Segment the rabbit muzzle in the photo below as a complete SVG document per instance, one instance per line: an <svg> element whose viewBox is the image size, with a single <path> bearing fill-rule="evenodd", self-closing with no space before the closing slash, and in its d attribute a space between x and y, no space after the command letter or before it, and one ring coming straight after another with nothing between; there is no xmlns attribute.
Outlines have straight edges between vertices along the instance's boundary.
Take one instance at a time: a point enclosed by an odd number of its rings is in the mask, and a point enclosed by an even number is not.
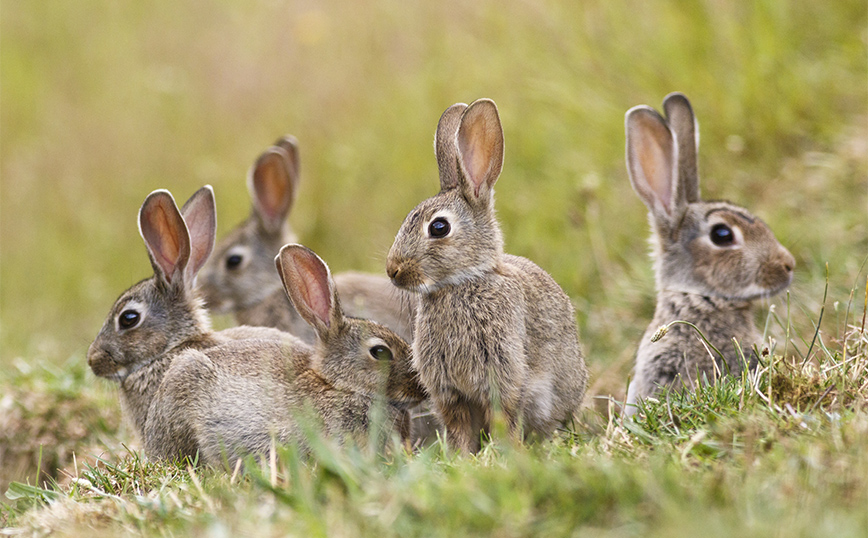
<svg viewBox="0 0 868 538"><path fill-rule="evenodd" d="M761 267L757 275L757 283L768 291L768 295L774 295L787 287L791 284L796 263L795 258L784 246L780 246L768 259Z"/></svg>
<svg viewBox="0 0 868 538"><path fill-rule="evenodd" d="M126 376L126 369L112 357L111 353L94 342L88 349L87 358L88 364L93 372L96 376L120 381Z"/></svg>
<svg viewBox="0 0 868 538"><path fill-rule="evenodd" d="M389 277L395 286L413 291L419 288L424 282L423 276L416 263L406 260L395 259L390 257L387 262L386 270Z"/></svg>

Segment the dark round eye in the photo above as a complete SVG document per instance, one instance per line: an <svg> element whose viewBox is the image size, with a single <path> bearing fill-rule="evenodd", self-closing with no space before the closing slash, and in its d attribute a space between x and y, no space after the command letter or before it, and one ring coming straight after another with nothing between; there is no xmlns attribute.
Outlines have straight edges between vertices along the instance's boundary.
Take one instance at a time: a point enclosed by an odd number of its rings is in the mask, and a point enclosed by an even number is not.
<svg viewBox="0 0 868 538"><path fill-rule="evenodd" d="M369 351L372 357L378 360L387 361L392 360L392 354L391 350L387 347L382 345L373 346Z"/></svg>
<svg viewBox="0 0 868 538"><path fill-rule="evenodd" d="M118 323L121 329L129 329L135 326L139 323L140 319L140 313L134 310L125 310L120 314Z"/></svg>
<svg viewBox="0 0 868 538"><path fill-rule="evenodd" d="M730 227L724 224L717 224L712 227L710 234L710 238L713 243L718 246L727 246L732 245L735 239L734 233Z"/></svg>
<svg viewBox="0 0 868 538"><path fill-rule="evenodd" d="M449 223L445 218L440 217L433 220L429 225L428 231L430 236L436 238L441 238L449 234L451 227Z"/></svg>
<svg viewBox="0 0 868 538"><path fill-rule="evenodd" d="M226 265L227 269L235 269L243 262L243 257L239 254L234 254L226 257Z"/></svg>

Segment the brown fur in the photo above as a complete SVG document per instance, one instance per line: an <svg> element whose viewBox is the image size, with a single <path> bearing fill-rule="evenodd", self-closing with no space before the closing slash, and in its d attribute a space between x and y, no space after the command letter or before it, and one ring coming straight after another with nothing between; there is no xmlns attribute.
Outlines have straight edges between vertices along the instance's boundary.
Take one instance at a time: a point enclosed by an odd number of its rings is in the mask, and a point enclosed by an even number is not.
<svg viewBox="0 0 868 538"><path fill-rule="evenodd" d="M201 462L216 465L244 454L264 454L275 437L279 442L303 441L297 416L310 406L326 434L364 441L368 426L367 414L373 402L381 399L386 415L386 427L395 424L406 434L406 401L419 402L422 389L412 384L415 374L409 369L409 346L384 327L380 338L395 349L393 365L377 387L351 367L352 340L367 335L365 322L340 322L346 329L315 349L290 334L268 328L243 326L215 333L210 330L208 319L191 284L213 246L216 223L213 191L205 186L186 203L181 216L168 191L155 191L145 200L140 213L140 223L155 275L133 286L118 298L87 356L94 374L120 382L122 406L143 439L148 457L163 459L199 454Z"/></svg>
<svg viewBox="0 0 868 538"><path fill-rule="evenodd" d="M298 145L294 137L286 135L259 157L248 174L248 188L252 202L250 216L224 237L216 247L216 253L203 268L198 280L199 289L209 309L216 313L232 313L239 324L277 328L297 336L309 344L316 343L316 332L301 318L281 286L273 261L275 255L284 244L296 242L296 237L287 220L300 182ZM347 316L374 320L390 328L407 341L412 341L415 301L410 294L395 287L386 276L354 272L344 272L333 276ZM433 438L438 426L425 405L413 412L414 435L420 441Z"/></svg>
<svg viewBox="0 0 868 538"><path fill-rule="evenodd" d="M493 188L503 164L503 135L495 104L489 100L480 100L470 105L456 104L445 111L439 123L435 143L441 183L441 193L419 204L405 219L388 256L387 271L396 285L418 293L413 349L415 366L446 428L447 439L463 451L476 452L480 447L480 432L488 432L494 408L499 404L513 433L523 430L546 438L580 407L587 383L587 372L579 345L573 309L567 296L547 273L527 259L504 254L502 237L493 208ZM432 222L441 219L448 221L450 232L441 237L432 236Z"/></svg>
<svg viewBox="0 0 868 538"><path fill-rule="evenodd" d="M790 284L796 260L776 239L766 224L742 207L726 202L701 200L697 167L698 128L689 101L682 94L672 93L664 101L665 118L647 106L634 107L626 115L627 163L632 186L648 208L658 295L655 315L639 346L634 379L629 387L626 412L632 414L638 401L670 386L692 387L701 378L712 379L719 373L739 373L744 366L731 341L734 337L743 348L748 367L755 368L757 357L750 349L762 339L754 323L753 299L777 293ZM661 340L651 343L651 337L661 326L677 320L694 323L723 355L723 359L706 349L693 329L683 324L675 324ZM721 226L732 232L732 243L714 244L714 229Z"/></svg>
<svg viewBox="0 0 868 538"><path fill-rule="evenodd" d="M316 342L316 333L300 317L286 296L274 267L273 258L282 246L297 240L287 221L300 180L297 141L287 134L258 158L248 175L248 188L253 202L250 217L225 236L216 248L216 254L203 268L198 284L208 308L217 313L232 313L239 324L273 327L292 333L310 344ZM408 294L394 287L386 276L348 272L335 275L335 281L347 315L377 321L391 328L408 341L412 339L413 302ZM228 260L233 256L240 256L241 262L232 268Z"/></svg>

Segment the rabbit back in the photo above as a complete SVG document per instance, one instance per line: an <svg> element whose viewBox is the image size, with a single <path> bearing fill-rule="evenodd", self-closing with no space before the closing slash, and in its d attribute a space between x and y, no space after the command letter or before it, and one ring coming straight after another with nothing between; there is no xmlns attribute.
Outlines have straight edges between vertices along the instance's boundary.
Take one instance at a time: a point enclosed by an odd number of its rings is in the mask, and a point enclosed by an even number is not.
<svg viewBox="0 0 868 538"><path fill-rule="evenodd" d="M334 279L344 312L347 316L362 319L369 319L389 328L406 341L412 341L413 337L412 325L415 311L415 297L404 290L398 288L384 275L348 271L336 274Z"/></svg>
<svg viewBox="0 0 868 538"><path fill-rule="evenodd" d="M299 397L294 389L296 376L307 367L311 349L291 337L287 339L253 339L231 340L205 350L187 350L173 360L152 403L145 431L145 452L159 458L199 454L200 460L208 465L220 465L226 457L231 461L244 454L267 454L273 438L279 443L289 442L297 431L290 411L299 407Z"/></svg>

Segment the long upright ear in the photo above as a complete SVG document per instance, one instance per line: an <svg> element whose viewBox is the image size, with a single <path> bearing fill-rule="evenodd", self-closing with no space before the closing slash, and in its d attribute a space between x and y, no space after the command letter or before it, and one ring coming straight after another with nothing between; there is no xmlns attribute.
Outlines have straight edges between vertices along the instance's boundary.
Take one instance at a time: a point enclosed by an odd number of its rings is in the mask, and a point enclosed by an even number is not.
<svg viewBox="0 0 868 538"><path fill-rule="evenodd" d="M292 180L293 198L294 200L294 195L297 190L300 177L300 161L298 141L293 135L288 134L275 141L274 146L284 149L287 153L289 165L288 172L289 176Z"/></svg>
<svg viewBox="0 0 868 538"><path fill-rule="evenodd" d="M260 155L248 174L248 188L252 198L254 211L258 217L263 228L268 234L277 234L282 230L295 197L295 190L298 183L298 168L292 162L286 150L281 147L273 146Z"/></svg>
<svg viewBox="0 0 868 538"><path fill-rule="evenodd" d="M190 257L190 239L186 225L171 194L167 191L161 189L153 192L146 198L139 212L139 229L149 253L150 259L156 275L167 285L174 286L184 284L184 272Z"/></svg>
<svg viewBox="0 0 868 538"><path fill-rule="evenodd" d="M477 200L482 196L490 193L501 172L504 154L504 136L496 104L491 99L480 99L473 102L463 113L457 134L457 141L459 165L466 189L465 194Z"/></svg>
<svg viewBox="0 0 868 538"><path fill-rule="evenodd" d="M296 243L283 246L274 260L287 294L303 319L315 329L321 340L325 340L331 332L335 331L343 318L334 282L328 267L312 250Z"/></svg>
<svg viewBox="0 0 868 538"><path fill-rule="evenodd" d="M462 113L468 106L463 103L456 103L447 109L440 118L435 136L435 153L437 160L441 186L441 191L449 190L458 186L458 167L456 137Z"/></svg>
<svg viewBox="0 0 868 538"><path fill-rule="evenodd" d="M626 158L630 179L634 189L658 221L671 222L674 216L684 208L676 206L678 200L674 197L677 180L677 147L673 136L662 117L654 110L646 106L637 106L627 112L625 121L626 135Z"/></svg>
<svg viewBox="0 0 868 538"><path fill-rule="evenodd" d="M699 133L698 124L689 101L683 93L674 92L666 96L663 105L669 127L675 133L675 137L678 144L678 161L679 179L677 196L684 199L689 203L699 202L700 198L697 155L699 144Z"/></svg>
<svg viewBox="0 0 868 538"><path fill-rule="evenodd" d="M190 245L191 249L190 260L185 271L185 278L192 285L197 274L209 257L213 250L215 244L217 223L216 218L216 204L213 189L210 185L205 185L193 194L182 207L181 213L186 223L190 236Z"/></svg>

